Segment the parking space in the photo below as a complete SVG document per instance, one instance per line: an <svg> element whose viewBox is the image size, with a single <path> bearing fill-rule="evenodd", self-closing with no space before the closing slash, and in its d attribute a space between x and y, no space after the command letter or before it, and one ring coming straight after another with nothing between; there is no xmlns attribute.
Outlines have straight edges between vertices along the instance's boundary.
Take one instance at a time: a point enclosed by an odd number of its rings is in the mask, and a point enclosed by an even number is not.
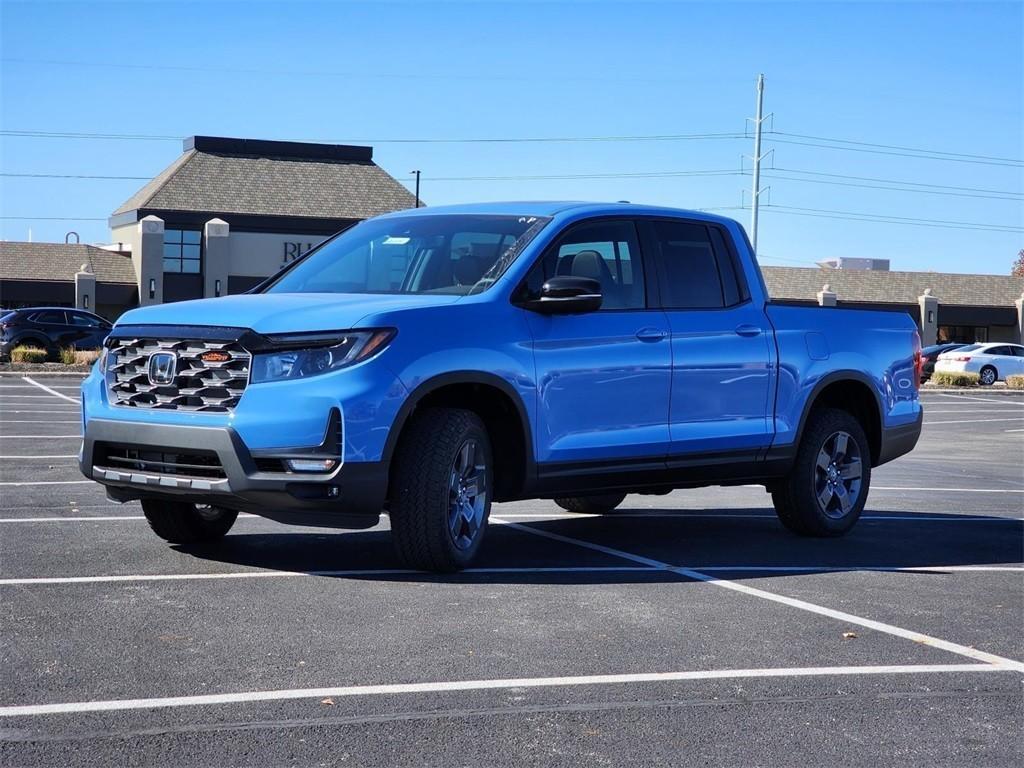
<svg viewBox="0 0 1024 768"><path fill-rule="evenodd" d="M74 380L0 378L0 666L0 762L6 766L66 764L115 765L419 765L816 764L1012 764L1019 759L1024 637L1024 397L925 394L925 432L915 452L877 470L864 518L849 536L835 540L797 539L778 525L763 487L713 488L628 498L620 513L603 517L570 515L546 500L498 505L477 567L452 577L435 577L403 570L391 552L386 516L376 529L348 532L282 526L258 517L242 515L221 547L170 547L150 533L138 504L114 505L76 470L80 430Z"/></svg>

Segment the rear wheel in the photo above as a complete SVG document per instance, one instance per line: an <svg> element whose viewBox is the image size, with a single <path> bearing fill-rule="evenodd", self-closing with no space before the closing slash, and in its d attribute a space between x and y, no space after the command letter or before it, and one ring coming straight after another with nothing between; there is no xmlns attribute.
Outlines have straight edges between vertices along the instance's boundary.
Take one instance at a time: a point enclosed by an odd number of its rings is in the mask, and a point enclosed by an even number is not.
<svg viewBox="0 0 1024 768"><path fill-rule="evenodd" d="M625 500L626 494L604 494L591 496L573 497L560 497L553 500L560 507L570 512L585 514L605 514L613 511Z"/></svg>
<svg viewBox="0 0 1024 768"><path fill-rule="evenodd" d="M863 428L851 414L840 409L828 408L811 413L790 475L773 487L772 498L778 517L786 528L801 535L823 537L841 536L851 529L860 517L869 491L871 467L870 449Z"/></svg>
<svg viewBox="0 0 1024 768"><path fill-rule="evenodd" d="M215 541L223 537L233 525L237 517L237 511L206 505L200 505L184 502L150 499L144 499L142 503L143 512L152 530L163 539L176 544L191 544Z"/></svg>
<svg viewBox="0 0 1024 768"><path fill-rule="evenodd" d="M979 374L979 383L984 386L988 386L994 384L998 378L998 374L996 369L990 365L986 365L981 370Z"/></svg>
<svg viewBox="0 0 1024 768"><path fill-rule="evenodd" d="M399 557L410 568L436 572L455 572L470 565L480 546L487 526L490 509L493 468L490 442L485 426L476 414L467 410L451 408L431 408L415 416L403 434L395 455L390 493L389 513L394 544Z"/></svg>

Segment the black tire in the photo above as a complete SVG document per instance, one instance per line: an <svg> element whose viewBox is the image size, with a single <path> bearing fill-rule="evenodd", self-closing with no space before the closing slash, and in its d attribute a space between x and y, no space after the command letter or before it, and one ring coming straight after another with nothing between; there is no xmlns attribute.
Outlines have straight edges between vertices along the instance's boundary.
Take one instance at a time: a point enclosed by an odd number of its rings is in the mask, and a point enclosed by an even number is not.
<svg viewBox="0 0 1024 768"><path fill-rule="evenodd" d="M986 386L994 384L998 379L998 374L997 369L990 365L987 365L983 367L979 373L979 384L982 386Z"/></svg>
<svg viewBox="0 0 1024 768"><path fill-rule="evenodd" d="M559 497L554 499L556 505L570 512L585 514L605 514L613 511L625 500L626 494L606 494L576 497Z"/></svg>
<svg viewBox="0 0 1024 768"><path fill-rule="evenodd" d="M415 415L403 432L392 463L389 514L393 540L399 559L410 568L441 573L455 572L468 566L474 558L484 537L489 516L493 481L492 453L488 433L481 419L471 411L452 408L432 408ZM470 476L460 468L465 463ZM473 457L465 459L470 450ZM475 492L469 493L470 484Z"/></svg>
<svg viewBox="0 0 1024 768"><path fill-rule="evenodd" d="M223 537L233 525L237 517L237 511L217 507L201 506L192 503L152 499L141 501L144 514L152 530L159 536L169 542L177 544L194 544L214 541Z"/></svg>
<svg viewBox="0 0 1024 768"><path fill-rule="evenodd" d="M808 419L792 470L789 475L772 487L772 500L779 519L786 528L799 535L819 537L841 537L854 526L862 513L870 487L871 463L870 447L863 428L854 416L840 409L824 408L813 412ZM847 452L837 454L841 441L840 435L846 435ZM824 468L818 459L830 454L832 458ZM860 471L856 478L851 477L855 471Z"/></svg>

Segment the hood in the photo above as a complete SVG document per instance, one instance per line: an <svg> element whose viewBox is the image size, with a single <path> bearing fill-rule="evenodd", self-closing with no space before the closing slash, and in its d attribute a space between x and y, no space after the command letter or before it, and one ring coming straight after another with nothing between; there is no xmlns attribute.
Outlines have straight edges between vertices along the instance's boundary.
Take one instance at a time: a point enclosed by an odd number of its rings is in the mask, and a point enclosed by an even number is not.
<svg viewBox="0 0 1024 768"><path fill-rule="evenodd" d="M169 303L138 308L125 313L115 325L179 325L247 328L262 334L340 330L357 327L360 320L372 314L397 310L451 304L462 297L449 295L420 295L283 293L243 295Z"/></svg>

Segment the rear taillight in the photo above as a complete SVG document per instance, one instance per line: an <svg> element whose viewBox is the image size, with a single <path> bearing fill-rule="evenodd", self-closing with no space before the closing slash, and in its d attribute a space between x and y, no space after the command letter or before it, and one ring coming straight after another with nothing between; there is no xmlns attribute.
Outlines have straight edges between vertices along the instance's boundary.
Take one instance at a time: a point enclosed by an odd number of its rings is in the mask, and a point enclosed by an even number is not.
<svg viewBox="0 0 1024 768"><path fill-rule="evenodd" d="M972 358L969 356L957 356L950 359L954 361L959 362L969 362Z"/></svg>

